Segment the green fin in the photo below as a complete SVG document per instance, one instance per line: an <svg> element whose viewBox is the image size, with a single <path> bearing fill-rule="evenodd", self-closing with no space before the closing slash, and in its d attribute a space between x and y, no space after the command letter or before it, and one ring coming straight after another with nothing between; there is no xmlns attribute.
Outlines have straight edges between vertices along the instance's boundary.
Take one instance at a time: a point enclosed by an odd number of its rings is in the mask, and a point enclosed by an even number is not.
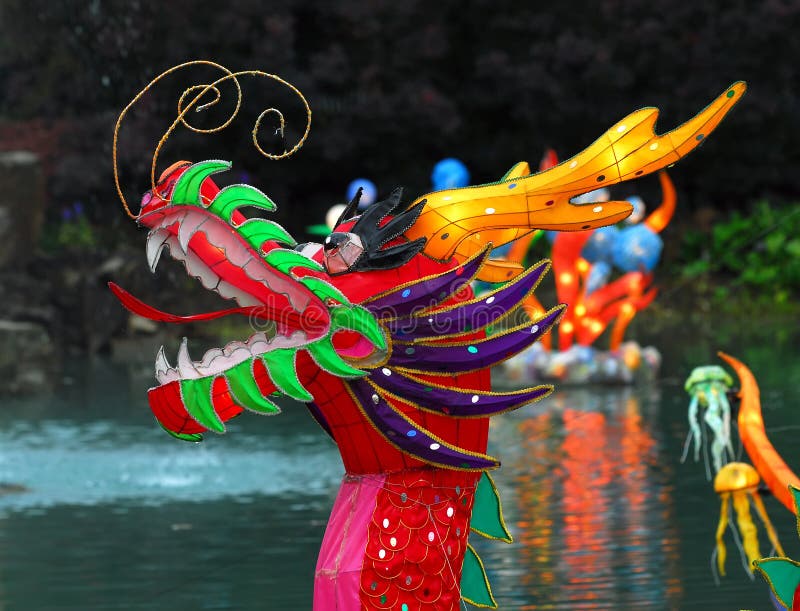
<svg viewBox="0 0 800 611"><path fill-rule="evenodd" d="M280 408L262 394L253 376L252 367L252 359L249 359L224 372L230 391L238 403L249 410L263 414L272 415L280 413Z"/></svg>
<svg viewBox="0 0 800 611"><path fill-rule="evenodd" d="M194 434L178 433L167 428L159 422L159 424L165 432L175 438L183 441L194 442L201 442L203 438L201 434L198 433Z"/></svg>
<svg viewBox="0 0 800 611"><path fill-rule="evenodd" d="M788 609L792 608L794 593L800 582L800 565L791 559L785 558L767 558L754 561L755 568L762 573L773 591L783 605Z"/></svg>
<svg viewBox="0 0 800 611"><path fill-rule="evenodd" d="M213 174L228 170L231 166L230 162L218 160L211 160L197 163L190 166L178 179L173 190L170 200L173 204L183 204L202 205L200 198L200 189L203 182L206 178Z"/></svg>
<svg viewBox="0 0 800 611"><path fill-rule="evenodd" d="M367 373L351 366L338 355L329 338L325 338L306 347L318 365L327 372L340 377L350 378L363 377Z"/></svg>
<svg viewBox="0 0 800 611"><path fill-rule="evenodd" d="M276 210L276 206L266 195L256 188L249 185L240 184L228 186L222 189L214 198L208 209L213 212L226 221L230 221L233 213L237 208L248 206L256 207L271 212Z"/></svg>
<svg viewBox="0 0 800 611"><path fill-rule="evenodd" d="M280 225L267 219L257 218L253 218L244 222L236 228L242 237L258 252L265 241L271 240L288 244L293 247L296 246L296 242L292 236Z"/></svg>
<svg viewBox="0 0 800 611"><path fill-rule="evenodd" d="M318 278L311 276L306 276L299 279L299 282L305 286L315 294L319 298L324 301L330 299L338 302L344 305L351 305L350 301L337 289L330 284Z"/></svg>
<svg viewBox="0 0 800 611"><path fill-rule="evenodd" d="M283 273L288 275L293 267L301 267L317 271L324 271L321 265L309 258L295 251L286 249L273 249L264 255L264 260L270 265ZM299 281L301 282L311 277L304 277Z"/></svg>
<svg viewBox="0 0 800 611"><path fill-rule="evenodd" d="M379 324L373 315L367 310L359 306L339 306L330 309L331 323L331 327L334 331L340 329L347 329L355 331L367 338L374 346L380 350L385 350L387 346L385 336Z"/></svg>
<svg viewBox="0 0 800 611"><path fill-rule="evenodd" d="M281 392L290 397L302 402L310 402L314 399L309 392L302 386L297 376L295 365L295 355L298 349L292 348L283 348L268 352L261 356L264 362L272 381Z"/></svg>
<svg viewBox="0 0 800 611"><path fill-rule="evenodd" d="M788 486L793 497L794 503L795 513L797 517L797 526L798 536L800 536L800 489L797 488L791 485Z"/></svg>
<svg viewBox="0 0 800 611"><path fill-rule="evenodd" d="M512 537L508 531L503 517L502 508L498 492L491 477L487 472L483 472L476 489L472 514L470 525L470 529L480 535L488 538L502 540L508 543L512 542Z"/></svg>
<svg viewBox="0 0 800 611"><path fill-rule="evenodd" d="M478 555L472 546L467 543L467 548L465 553L461 581L461 598L471 604L479 607L497 609L497 604L491 593L491 588L482 563Z"/></svg>
<svg viewBox="0 0 800 611"><path fill-rule="evenodd" d="M219 433L225 433L225 426L216 413L213 406L211 395L212 388L215 377L211 376L195 379L185 379L180 381L181 393L186 411L202 426Z"/></svg>

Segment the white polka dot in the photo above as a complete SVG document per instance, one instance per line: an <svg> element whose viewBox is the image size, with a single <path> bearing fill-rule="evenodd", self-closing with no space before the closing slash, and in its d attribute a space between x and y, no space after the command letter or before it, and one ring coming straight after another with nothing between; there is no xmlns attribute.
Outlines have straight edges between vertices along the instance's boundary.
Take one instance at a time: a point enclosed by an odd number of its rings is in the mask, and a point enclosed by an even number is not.
<svg viewBox="0 0 800 611"><path fill-rule="evenodd" d="M378 555L380 559L384 559L386 555L386 551L384 549L380 549L382 550L379 550Z"/></svg>
<svg viewBox="0 0 800 611"><path fill-rule="evenodd" d="M471 399L471 402L474 404L478 402L480 397L477 395L473 395Z"/></svg>
<svg viewBox="0 0 800 611"><path fill-rule="evenodd" d="M593 208L593 212L597 213L602 212L603 208L602 206L597 206Z"/></svg>
<svg viewBox="0 0 800 611"><path fill-rule="evenodd" d="M656 141L649 146L649 149L653 151L657 149L659 145Z"/></svg>
<svg viewBox="0 0 800 611"><path fill-rule="evenodd" d="M489 207L485 209L485 214L487 214L489 215L494 213L495 212L495 208Z"/></svg>
<svg viewBox="0 0 800 611"><path fill-rule="evenodd" d="M391 537L390 541L390 545L393 547L396 547L397 543L397 539L395 537Z"/></svg>
<svg viewBox="0 0 800 611"><path fill-rule="evenodd" d="M433 442L435 443L431 443L429 447L430 447L431 450L437 450L440 448L440 444Z"/></svg>
<svg viewBox="0 0 800 611"><path fill-rule="evenodd" d="M533 333L534 333L538 332L539 328L538 325L533 325L531 328L530 332Z"/></svg>
<svg viewBox="0 0 800 611"><path fill-rule="evenodd" d="M577 165L577 161L572 161L569 166L571 169L576 167Z"/></svg>
<svg viewBox="0 0 800 611"><path fill-rule="evenodd" d="M433 542L435 538L435 535L433 531L429 531L428 535L427 536L429 542Z"/></svg>
<svg viewBox="0 0 800 611"><path fill-rule="evenodd" d="M390 369L384 367L383 369L382 367L382 373L386 376L390 376L391 374L391 373Z"/></svg>
<svg viewBox="0 0 800 611"><path fill-rule="evenodd" d="M446 513L448 518L449 517L453 517L454 513L454 511L452 507L448 507Z"/></svg>
<svg viewBox="0 0 800 611"><path fill-rule="evenodd" d="M495 300L495 296L492 296L485 300L485 302L486 304L490 304L494 302Z"/></svg>
<svg viewBox="0 0 800 611"><path fill-rule="evenodd" d="M626 125L623 124L623 125L618 126L617 131L619 133L621 133L625 131L626 129Z"/></svg>
<svg viewBox="0 0 800 611"><path fill-rule="evenodd" d="M431 324L434 322L434 319L431 317L428 318L428 323Z"/></svg>
<svg viewBox="0 0 800 611"><path fill-rule="evenodd" d="M383 527L384 528L388 528L390 524L390 521L387 519L389 518L384 518L382 523Z"/></svg>

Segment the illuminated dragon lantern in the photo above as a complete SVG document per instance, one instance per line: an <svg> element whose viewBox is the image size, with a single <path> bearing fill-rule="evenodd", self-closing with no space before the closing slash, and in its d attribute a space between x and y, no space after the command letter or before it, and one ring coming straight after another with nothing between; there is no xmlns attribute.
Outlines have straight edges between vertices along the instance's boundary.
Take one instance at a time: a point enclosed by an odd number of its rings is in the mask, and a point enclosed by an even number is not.
<svg viewBox="0 0 800 611"><path fill-rule="evenodd" d="M531 175L525 162L516 165L496 183L435 192L404 202L400 189L357 216L357 195L323 243L298 245L284 229L268 219L243 216L242 209L275 210L268 196L246 184L219 189L210 177L231 167L226 161L182 162L168 169L144 197L137 221L148 229L147 258L153 272L164 248L206 287L237 303L235 308L191 316L175 316L148 306L114 284L111 288L129 310L155 320L176 323L239 315L273 323L275 333L260 331L192 361L184 339L172 366L161 349L155 364L158 386L149 390L149 403L160 425L177 438L198 442L205 431L224 433L225 423L246 410L264 414L278 414L275 398L290 398L306 404L313 417L338 446L346 472L329 521L317 563L313 609L458 609L461 599L483 606L495 606L483 565L468 541L470 531L492 538L511 540L502 518L498 494L487 473L501 463L486 453L490 417L541 399L553 389L547 385L504 393L491 392L489 368L532 344L558 320L565 306L556 306L537 319L513 325L508 316L532 292L550 264L546 260L528 268L488 259L490 248L525 235L536 228L568 231L594 228L620 221L632 211L627 201L575 206L569 199L587 191L650 173L675 162L698 145L743 94L744 83L735 83L693 120L664 135L653 133L658 110L645 108L625 117L586 150L547 171ZM504 283L493 292L474 298L469 284L475 278Z"/></svg>

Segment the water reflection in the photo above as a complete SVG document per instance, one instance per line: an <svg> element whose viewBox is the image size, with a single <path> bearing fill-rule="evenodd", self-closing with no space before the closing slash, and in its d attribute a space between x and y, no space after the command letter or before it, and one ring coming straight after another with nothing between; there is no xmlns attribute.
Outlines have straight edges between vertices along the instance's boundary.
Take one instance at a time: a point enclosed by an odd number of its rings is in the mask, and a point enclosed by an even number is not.
<svg viewBox="0 0 800 611"><path fill-rule="evenodd" d="M643 416L642 398L629 389L605 391L562 390L535 408L537 413L526 418L519 413L497 431L503 449L515 447L497 478L513 485L503 487L507 516L514 529L518 578L504 579L504 571L499 571L503 592L518 590L522 609L564 608L589 609L673 605L682 597L676 529L672 516L674 509L671 466L664 464L656 437L657 397L646 398Z"/></svg>
<svg viewBox="0 0 800 611"><path fill-rule="evenodd" d="M299 405L288 405L279 418L241 417L226 436L213 436L202 444L179 443L161 432L148 411L142 391L149 381L132 374L127 368L100 360L75 364L74 382L52 396L6 401L0 413L0 482L14 483L0 497L0 610L57 609L310 609L314 562L327 515L343 471L336 450Z"/></svg>
<svg viewBox="0 0 800 611"><path fill-rule="evenodd" d="M106 362L75 363L74 383L59 396L5 402L0 413L0 480L25 487L0 496L0 611L38 609L310 609L314 566L325 522L342 472L337 450L299 405L288 404L280 416L269 418L245 415L232 423L229 436L214 436L199 446L177 442L158 431L141 392L149 380ZM494 474L514 544L476 541L501 609L766 609L766 588L737 572L715 588L709 562L719 510L717 498L698 465L678 463L686 431L686 396L681 384L688 367L672 380L662 381L659 389L560 389L546 400L494 420L490 451L503 458L503 468ZM773 442L790 457L799 419L800 392L787 377L783 386L764 384L763 406ZM792 518L771 499L765 501L784 542L797 541Z"/></svg>
<svg viewBox="0 0 800 611"><path fill-rule="evenodd" d="M38 423L19 421L0 431L0 482L21 482L25 490L0 495L0 516L7 511L68 504L81 505L128 501L151 504L181 501L205 501L223 496L245 497L249 495L316 494L327 491L338 483L342 472L335 449L312 431L283 437L267 433L257 435L234 429L230 438L218 438L203 444L176 443L170 438L162 439L162 433L156 425L127 426L109 421L77 422L73 420L46 420Z"/></svg>

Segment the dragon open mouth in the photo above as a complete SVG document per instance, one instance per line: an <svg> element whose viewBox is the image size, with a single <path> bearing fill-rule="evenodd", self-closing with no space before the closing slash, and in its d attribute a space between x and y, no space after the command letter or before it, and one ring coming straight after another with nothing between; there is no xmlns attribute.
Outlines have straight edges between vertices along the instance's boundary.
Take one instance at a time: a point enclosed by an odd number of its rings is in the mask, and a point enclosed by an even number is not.
<svg viewBox="0 0 800 611"><path fill-rule="evenodd" d="M189 208L156 212L143 220L151 228L147 242L147 258L150 269L154 272L165 249L185 267L187 274L198 279L203 287L237 303L239 307L186 316L172 315L147 305L116 285L110 288L130 311L147 318L163 322L180 323L202 321L233 315L247 316L253 326L274 323L275 333L257 331L245 341L234 341L224 347L208 350L199 361L191 361L185 340L178 351L176 368L170 365L161 347L156 362L156 378L161 385L179 379L194 379L217 374L255 356L260 356L272 350L300 347L325 335L331 320L322 304L315 304L312 293L298 290L296 281L274 271L259 261L260 257L239 240L234 228L223 224L204 210Z"/></svg>
<svg viewBox="0 0 800 611"><path fill-rule="evenodd" d="M192 360L185 338L178 351L176 365L171 365L161 346L155 361L155 374L158 386L150 390L150 403L160 422L173 434L184 435L209 430L224 431L223 422L246 408L271 414L278 410L267 397L275 393L310 402L311 397L292 372L298 351L304 350L330 371L349 377L364 375L358 368L385 354L386 342L383 331L369 312L356 305L330 283L324 266L294 248L297 242L278 224L260 217L248 218L239 210L248 206L270 211L276 207L267 196L249 185L234 185L221 190L207 177L229 167L228 162L208 161L192 165L184 164L170 169L154 191L146 193L138 221L149 229L146 249L148 265L154 273L164 249L206 288L235 303L237 307L190 315L174 315L148 305L113 283L109 286L124 306L135 314L160 322L181 323L204 321L234 315L247 316L254 331L249 338L208 350L200 360ZM167 414L188 410L194 422L173 420ZM198 397L205 397L197 410L188 406ZM263 330L268 323L275 329Z"/></svg>
<svg viewBox="0 0 800 611"><path fill-rule="evenodd" d="M218 374L254 356L260 356L272 350L299 347L308 343L308 335L300 328L284 323L283 328L285 335L257 331L245 341L234 341L221 348L214 348L207 351L199 361L192 361L189 355L187 343L183 341L177 355L177 367L171 367L161 346L156 361L156 377L159 383L163 384L180 379L191 379ZM128 310L138 315L161 322L184 323L210 320L236 314L247 315L251 321L269 321L273 320L267 313L264 305L234 308L193 315L183 316L166 313L144 303L114 283L110 283L110 288Z"/></svg>

